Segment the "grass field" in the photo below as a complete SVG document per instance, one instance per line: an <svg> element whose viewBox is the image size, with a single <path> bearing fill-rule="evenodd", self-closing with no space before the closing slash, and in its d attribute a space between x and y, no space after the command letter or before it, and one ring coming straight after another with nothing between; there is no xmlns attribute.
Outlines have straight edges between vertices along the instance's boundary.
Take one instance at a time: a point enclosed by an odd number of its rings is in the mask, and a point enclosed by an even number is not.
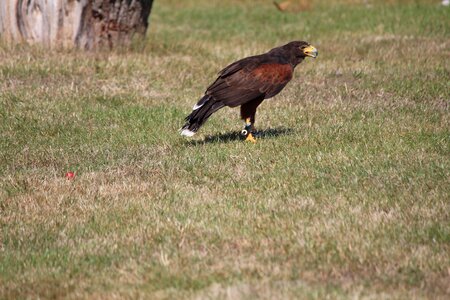
<svg viewBox="0 0 450 300"><path fill-rule="evenodd" d="M282 14L268 1L155 1L147 40L136 44L132 51L87 53L0 44L0 299L51 298L245 299L344 298L414 298L450 298L450 10L433 1L366 5L317 3L308 12ZM256 125L262 134L257 144L243 143L237 134L242 127L238 110L226 108L216 113L191 141L177 134L184 118L220 69L236 59L259 53L294 39L307 40L319 49L319 58L306 60L297 68L295 77L281 94L259 106ZM64 175L68 171L76 172L75 180L67 180Z"/></svg>

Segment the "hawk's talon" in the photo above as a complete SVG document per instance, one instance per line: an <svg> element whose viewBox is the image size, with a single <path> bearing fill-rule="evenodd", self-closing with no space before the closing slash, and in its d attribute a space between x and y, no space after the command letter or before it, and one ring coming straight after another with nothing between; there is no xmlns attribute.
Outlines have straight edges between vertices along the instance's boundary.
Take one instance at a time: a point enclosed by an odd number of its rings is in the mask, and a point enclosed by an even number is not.
<svg viewBox="0 0 450 300"><path fill-rule="evenodd" d="M256 140L252 134L253 133L249 133L246 138L245 141L250 141L248 142L256 143Z"/></svg>
<svg viewBox="0 0 450 300"><path fill-rule="evenodd" d="M255 129L252 122L251 123L251 118L246 118L245 121L245 126L243 130L241 131L241 135L245 136L247 138L244 140L254 143L256 143L256 140L254 136L255 130Z"/></svg>

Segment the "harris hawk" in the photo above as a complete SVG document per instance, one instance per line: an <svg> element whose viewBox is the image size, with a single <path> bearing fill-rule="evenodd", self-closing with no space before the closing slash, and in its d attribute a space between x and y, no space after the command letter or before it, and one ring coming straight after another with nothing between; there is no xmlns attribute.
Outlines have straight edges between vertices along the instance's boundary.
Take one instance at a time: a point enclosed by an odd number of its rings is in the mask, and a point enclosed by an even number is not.
<svg viewBox="0 0 450 300"><path fill-rule="evenodd" d="M317 57L318 50L305 41L294 41L284 45L273 49L264 54L248 57L237 61L229 65L218 73L218 77L207 89L203 97L194 105L193 110L190 115L185 118L186 123L181 129L181 135L192 137L211 115L218 110L226 106L233 107L240 106L241 117L245 122L245 126L241 133L246 136L246 141L256 142L254 135L255 131L254 127L256 110L263 100L270 98L278 94L287 84L292 78L295 67L307 57Z"/></svg>

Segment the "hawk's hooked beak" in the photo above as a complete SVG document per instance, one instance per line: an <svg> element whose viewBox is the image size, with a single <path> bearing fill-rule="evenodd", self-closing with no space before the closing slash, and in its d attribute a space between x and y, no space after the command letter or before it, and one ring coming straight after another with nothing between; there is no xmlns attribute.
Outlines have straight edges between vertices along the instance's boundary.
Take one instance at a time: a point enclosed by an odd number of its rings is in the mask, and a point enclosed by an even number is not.
<svg viewBox="0 0 450 300"><path fill-rule="evenodd" d="M315 58L318 56L318 52L316 48L310 45L309 46L303 49L304 54L307 56L309 56Z"/></svg>

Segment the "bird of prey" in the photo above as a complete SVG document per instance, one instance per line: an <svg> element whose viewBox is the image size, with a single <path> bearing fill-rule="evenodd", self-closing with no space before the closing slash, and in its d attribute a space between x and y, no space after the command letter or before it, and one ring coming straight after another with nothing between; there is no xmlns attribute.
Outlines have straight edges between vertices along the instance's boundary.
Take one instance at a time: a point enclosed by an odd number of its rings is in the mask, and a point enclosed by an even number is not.
<svg viewBox="0 0 450 300"><path fill-rule="evenodd" d="M194 105L193 110L190 115L185 118L186 123L181 129L181 135L192 137L211 115L218 110L226 106L233 107L240 106L241 117L245 122L245 126L241 133L245 136L247 141L256 142L254 125L256 110L263 100L270 98L278 94L292 78L295 67L307 57L317 58L318 53L317 49L304 41L294 41L284 45L273 49L264 54L248 57L237 61L229 65L218 73L218 77L207 89L203 97Z"/></svg>

